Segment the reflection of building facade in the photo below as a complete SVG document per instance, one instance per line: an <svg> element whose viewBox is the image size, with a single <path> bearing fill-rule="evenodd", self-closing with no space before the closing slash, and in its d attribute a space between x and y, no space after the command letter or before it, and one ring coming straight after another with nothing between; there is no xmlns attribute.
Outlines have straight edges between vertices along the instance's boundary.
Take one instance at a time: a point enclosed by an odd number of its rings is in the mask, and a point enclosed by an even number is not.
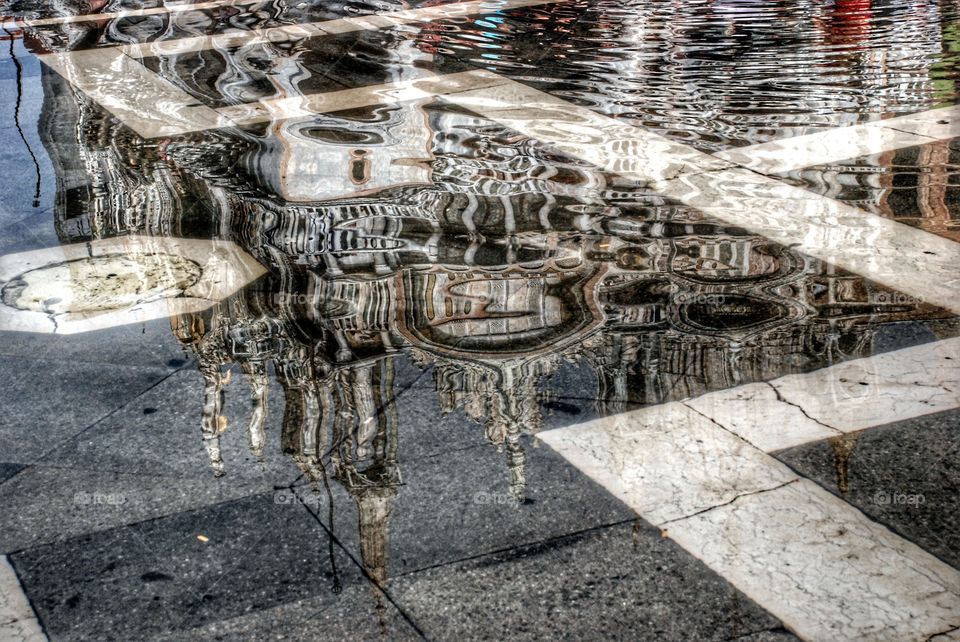
<svg viewBox="0 0 960 642"><path fill-rule="evenodd" d="M698 214L573 162L468 114L427 101L362 109L152 143L141 142L74 92L76 123L46 116L45 125L61 183L56 217L64 241L128 234L213 237L237 242L269 268L269 276L208 311L174 318L174 333L194 351L205 381L202 438L215 472L224 473L218 438L226 427L224 406L225 366L236 363L251 383L255 406L249 430L251 449L261 455L266 438L268 376L272 367L284 392L281 444L319 489L331 474L358 503L364 565L377 583L386 581L387 527L400 481L394 363L402 351L433 371L438 403L443 413L461 408L505 454L505 478L514 497L522 501L525 490L523 436L540 430L545 385L565 360L587 364L594 374L601 413L675 400L871 354L871 332L878 323L937 315L934 307L898 299L887 290L732 227L707 222ZM303 43L281 46L259 43L231 51L204 51L201 66L171 56L155 62L187 92L239 102L296 95L325 82ZM367 58L378 60L377 82L404 79L411 69L437 62L397 34L362 35ZM163 23L162 29L194 34L198 25Z"/></svg>

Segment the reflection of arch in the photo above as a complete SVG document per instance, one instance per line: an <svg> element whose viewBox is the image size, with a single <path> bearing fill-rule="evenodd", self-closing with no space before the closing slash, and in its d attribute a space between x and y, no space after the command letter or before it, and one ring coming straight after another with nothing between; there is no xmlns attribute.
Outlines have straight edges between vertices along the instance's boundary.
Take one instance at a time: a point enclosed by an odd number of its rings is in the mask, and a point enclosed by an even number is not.
<svg viewBox="0 0 960 642"><path fill-rule="evenodd" d="M671 320L675 327L692 335L732 335L742 338L769 330L777 326L794 322L806 316L805 308L786 300L744 293L738 294L710 294L692 295L689 300L671 310Z"/></svg>
<svg viewBox="0 0 960 642"><path fill-rule="evenodd" d="M427 271L406 271L396 276L398 294L397 330L414 346L443 356L479 359L515 358L556 351L589 335L604 322L596 297L596 286L606 270L605 266L594 265L586 272L565 271L555 267L538 271L515 269L496 274L472 272L459 274L444 268L437 268Z"/></svg>

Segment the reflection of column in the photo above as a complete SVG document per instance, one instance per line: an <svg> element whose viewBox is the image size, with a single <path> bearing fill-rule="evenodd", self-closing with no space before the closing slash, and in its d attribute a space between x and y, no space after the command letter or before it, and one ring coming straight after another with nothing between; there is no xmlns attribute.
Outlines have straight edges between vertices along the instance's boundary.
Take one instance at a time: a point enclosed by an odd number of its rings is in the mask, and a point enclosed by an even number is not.
<svg viewBox="0 0 960 642"><path fill-rule="evenodd" d="M951 164L951 141L932 141L926 145L889 152L881 154L881 164L887 171L880 177L881 191L878 203L882 214L908 224L914 224L926 231L960 241L960 230L951 217L950 208L947 203L947 193L950 188Z"/></svg>
<svg viewBox="0 0 960 642"><path fill-rule="evenodd" d="M252 408L250 422L248 426L249 444L252 452L257 460L262 462L266 438L264 427L267 411L267 399L268 383L266 371L266 364L261 361L244 361L242 365L242 369L251 388L251 396Z"/></svg>
<svg viewBox="0 0 960 642"><path fill-rule="evenodd" d="M230 381L230 371L222 372L223 366L227 364L229 358L223 346L223 335L220 320L223 304L214 307L211 313L178 315L171 318L171 325L177 339L182 345L190 347L194 354L204 382L203 404L200 423L203 444L216 477L222 477L225 472L220 445L220 436L227 428L227 417L223 414L224 396L224 388Z"/></svg>
<svg viewBox="0 0 960 642"><path fill-rule="evenodd" d="M617 334L606 334L598 354L594 350L591 360L598 380L597 408L600 415L611 415L624 412L630 400L631 390L628 379L628 370L635 363L641 378L641 386L632 390L634 399L641 402L655 403L659 398L659 362L655 353L659 347L657 343L645 342L643 359L637 360L636 356L641 348L639 337Z"/></svg>
<svg viewBox="0 0 960 642"><path fill-rule="evenodd" d="M222 373L221 368L222 364L218 360L212 359L199 360L199 368L204 380L204 400L201 419L201 429L203 442L216 477L224 476L224 465L221 454L220 445L220 435L227 429L227 419L222 413L224 398L224 386L230 381L230 372Z"/></svg>

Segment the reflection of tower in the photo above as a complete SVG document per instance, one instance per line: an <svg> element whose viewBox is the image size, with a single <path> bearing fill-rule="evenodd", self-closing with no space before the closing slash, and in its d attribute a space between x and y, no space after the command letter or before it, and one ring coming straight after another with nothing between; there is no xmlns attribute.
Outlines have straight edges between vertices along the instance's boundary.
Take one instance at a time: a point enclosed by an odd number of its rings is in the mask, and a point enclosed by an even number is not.
<svg viewBox="0 0 960 642"><path fill-rule="evenodd" d="M329 453L334 476L350 494L357 506L361 561L365 571L375 584L373 591L381 624L385 622L386 606L380 588L386 585L389 548L389 524L394 499L402 482L397 457L398 433L398 414L392 395L395 375L393 357L343 367L321 382L313 381L317 393L313 412L297 410L289 414L301 418L298 433L301 437L296 446L288 440L285 449L292 454L310 478L315 491L319 491L318 483L327 484L323 460ZM329 519L333 529L332 502ZM298 396L290 395L287 404Z"/></svg>

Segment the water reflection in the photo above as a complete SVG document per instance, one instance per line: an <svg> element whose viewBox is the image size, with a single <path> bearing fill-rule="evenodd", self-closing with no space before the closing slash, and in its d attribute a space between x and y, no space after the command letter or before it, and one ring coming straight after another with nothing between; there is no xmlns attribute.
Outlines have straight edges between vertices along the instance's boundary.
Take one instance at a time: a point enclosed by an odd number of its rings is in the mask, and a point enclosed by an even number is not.
<svg viewBox="0 0 960 642"><path fill-rule="evenodd" d="M436 404L444 414L461 408L504 457L504 482L518 505L526 498L525 455L521 438L543 428L545 404L557 396L590 398L602 415L815 369L873 353L873 334L888 323L923 319L944 336L955 331L950 316L932 304L902 295L677 204L615 176L607 175L462 110L432 99L364 107L155 141L142 141L78 92L50 73L43 77L50 105L42 123L48 149L59 171L58 232L64 244L137 234L233 241L268 270L263 278L205 310L174 316L173 334L194 353L205 384L200 432L215 475L228 472L219 441L227 427L229 367L236 364L251 388L254 409L247 429L251 451L260 458L270 437L267 391L272 377L283 389L280 444L323 498L330 477L357 501L363 563L376 583L386 583L391 505L402 485L396 361L405 356L431 371ZM712 149L865 118L869 114L913 111L953 97L954 70L945 71L940 29L951 3L921 3L909 11L896 3L707 2L614 4L563 4L522 13L449 21L414 29L290 43L262 43L153 58L145 62L198 100L227 105L396 81L450 68L452 55L495 69L551 87L558 94ZM91 25L30 35L36 51L208 34L224 25L247 28L304 22L307 16L266 3L219 13ZM870 204L885 216L910 220L915 210L884 191L880 197L828 167L795 175L835 198ZM548 391L551 376L567 361L590 369L596 389ZM871 158L869 178L897 172L901 155ZM838 485L845 490L850 437L836 441ZM956 234L944 199L930 231ZM309 15L309 20L333 19L349 9L346 5ZM3 299L27 296L33 283L26 283ZM916 167L943 164L923 155Z"/></svg>

